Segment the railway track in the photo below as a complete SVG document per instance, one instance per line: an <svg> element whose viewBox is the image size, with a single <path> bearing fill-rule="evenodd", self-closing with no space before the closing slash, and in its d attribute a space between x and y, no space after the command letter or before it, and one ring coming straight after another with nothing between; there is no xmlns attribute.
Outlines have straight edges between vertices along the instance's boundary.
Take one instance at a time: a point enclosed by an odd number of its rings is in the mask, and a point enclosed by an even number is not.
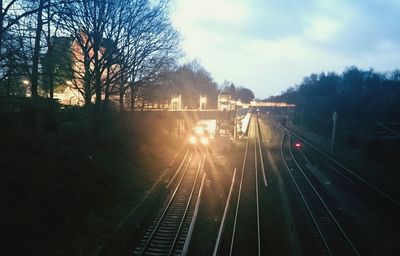
<svg viewBox="0 0 400 256"><path fill-rule="evenodd" d="M379 188L367 180L351 170L323 151L318 148L306 139L299 134L286 128L279 124L275 122L272 124L281 129L285 132L297 138L320 155L325 158L330 167L340 175L359 188L363 190L363 194L365 192L369 194L370 197L374 197L377 202L382 201L386 203L395 209L400 210L400 202L398 199Z"/></svg>
<svg viewBox="0 0 400 256"><path fill-rule="evenodd" d="M375 186L375 182L379 184L379 176L378 181L372 180L370 176L364 177L359 175L348 168L329 155L318 148L302 136L275 123L274 125L280 128L288 135L297 141L301 142L302 146L293 152L294 157L299 165L303 168L303 171L315 188L342 227L357 249L358 253L364 255L394 255L398 252L399 246L396 240L400 226L398 219L398 215L400 212L400 204L396 195L386 190L384 186Z"/></svg>
<svg viewBox="0 0 400 256"><path fill-rule="evenodd" d="M168 185L170 188L175 187L171 191L155 218L135 250L133 255L185 255L187 252L200 201L202 189L204 185L205 175L204 169L205 155L197 152L191 152L186 154L177 171L173 178Z"/></svg>
<svg viewBox="0 0 400 256"><path fill-rule="evenodd" d="M286 133L282 140L281 147L281 155L290 177L299 194L313 225L313 233L319 238L320 244L320 249L322 254L333 255L360 255L355 245L340 224L321 193L319 193L312 181L308 178L303 169L293 154L291 147L291 135Z"/></svg>
<svg viewBox="0 0 400 256"><path fill-rule="evenodd" d="M234 188L236 174L235 170L223 217L215 246L213 255L262 255L262 237L260 225L260 204L259 200L260 188L266 188L268 185L264 169L262 151L261 153L258 121L255 116L251 118L244 156L243 163L236 190ZM232 194L237 194L236 201L231 204L235 207L230 208L231 200L236 199ZM229 211L233 217L229 221L226 217ZM228 226L232 229L224 228Z"/></svg>

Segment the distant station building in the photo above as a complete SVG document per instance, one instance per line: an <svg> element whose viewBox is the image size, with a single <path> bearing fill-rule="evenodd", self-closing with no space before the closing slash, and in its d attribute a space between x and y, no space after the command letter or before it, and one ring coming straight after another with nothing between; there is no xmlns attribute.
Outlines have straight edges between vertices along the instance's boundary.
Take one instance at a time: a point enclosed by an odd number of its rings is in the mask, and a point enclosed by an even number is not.
<svg viewBox="0 0 400 256"><path fill-rule="evenodd" d="M250 105L254 107L270 107L287 108L293 108L297 105L284 102L272 102L254 101L254 100L250 102Z"/></svg>
<svg viewBox="0 0 400 256"><path fill-rule="evenodd" d="M218 96L218 110L221 111L228 111L235 110L235 106L236 102L233 100L232 99L230 94L222 93L221 92Z"/></svg>

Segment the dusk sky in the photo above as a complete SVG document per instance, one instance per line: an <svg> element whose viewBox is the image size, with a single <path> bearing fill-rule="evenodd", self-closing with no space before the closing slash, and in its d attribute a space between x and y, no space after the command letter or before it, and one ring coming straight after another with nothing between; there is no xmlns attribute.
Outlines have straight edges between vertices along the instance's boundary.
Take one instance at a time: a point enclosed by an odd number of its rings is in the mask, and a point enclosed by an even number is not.
<svg viewBox="0 0 400 256"><path fill-rule="evenodd" d="M354 65L363 69L371 68L381 72L391 71L400 67L400 0L299 0L274 1L270 0L172 0L171 12L173 24L181 33L183 38L182 47L186 54L185 61L196 59L209 71L216 82L220 84L226 79L237 85L241 85L251 89L259 99L279 94L291 86L301 83L303 77L315 73L334 71L340 73L348 66Z"/></svg>

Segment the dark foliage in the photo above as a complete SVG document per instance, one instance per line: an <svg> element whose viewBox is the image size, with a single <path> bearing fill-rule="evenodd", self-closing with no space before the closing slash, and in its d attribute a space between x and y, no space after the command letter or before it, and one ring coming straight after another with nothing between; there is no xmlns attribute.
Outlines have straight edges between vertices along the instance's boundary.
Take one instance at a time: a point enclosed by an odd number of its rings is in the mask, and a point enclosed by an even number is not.
<svg viewBox="0 0 400 256"><path fill-rule="evenodd" d="M242 87L239 87L236 91L236 97L241 100L241 101L245 103L249 103L255 98L254 94L250 89Z"/></svg>
<svg viewBox="0 0 400 256"><path fill-rule="evenodd" d="M294 88L290 88L280 96L275 97L271 100L284 101L296 104L293 120L295 125L300 125L302 117L304 127L321 135L330 136L332 129L332 115L335 110L338 114L337 125L337 142L348 147L360 149L370 158L374 159L381 163L389 166L394 163L395 157L399 153L400 109L400 71L396 70L390 73L378 73L371 69L366 71L353 66L345 69L342 74L330 73L313 74L304 78L303 82Z"/></svg>
<svg viewBox="0 0 400 256"><path fill-rule="evenodd" d="M2 199L2 235L5 239L2 253L9 255L93 255L96 250L105 243L116 227L122 223L132 209L142 198L145 192L159 176L166 163L172 159L174 152L168 148L178 148L175 140L166 133L166 125L162 120L138 119L127 115L123 117L103 113L104 124L96 127L96 133L92 134L92 122L88 118L87 109L73 108L60 109L55 102L47 99L15 98L0 98L0 141L3 148L0 160Z"/></svg>
<svg viewBox="0 0 400 256"><path fill-rule="evenodd" d="M218 94L217 85L213 80L209 72L196 61L194 61L179 67L175 70L166 72L159 76L158 80L151 84L143 90L143 100L148 102L167 101L171 100L171 98L180 95L182 96L182 108L194 109L199 108L199 96L205 96L207 100L207 108L217 108L217 100Z"/></svg>

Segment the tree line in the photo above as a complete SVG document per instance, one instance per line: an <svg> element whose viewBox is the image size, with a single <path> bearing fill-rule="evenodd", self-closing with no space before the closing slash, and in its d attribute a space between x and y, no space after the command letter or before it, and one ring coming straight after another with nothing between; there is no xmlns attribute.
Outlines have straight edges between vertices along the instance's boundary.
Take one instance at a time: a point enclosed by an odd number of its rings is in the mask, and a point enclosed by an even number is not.
<svg viewBox="0 0 400 256"><path fill-rule="evenodd" d="M386 148L388 156L398 151L399 140L391 130L398 131L400 127L400 70L384 73L377 72L372 69L364 70L352 66L347 68L340 74L333 72L315 74L305 77L300 84L285 91L279 96L271 97L272 100L286 101L297 105L293 120L298 126L302 125L306 128L321 135L330 136L332 130L333 120L332 116L335 111L337 115L337 138L339 142L348 146L362 148L367 152L374 153L378 149ZM385 129L379 124L390 123L389 129ZM382 150L381 154L376 154L375 157L380 157L384 154Z"/></svg>
<svg viewBox="0 0 400 256"><path fill-rule="evenodd" d="M196 60L190 62L177 67L174 69L165 71L159 75L157 80L145 87L142 100L150 103L159 102L159 106L163 103L178 95L182 95L182 108L195 109L199 107L199 96L205 97L207 102L206 103L207 108L217 109L218 94L225 94L230 95L231 100L241 100L242 102L249 103L255 97L253 92L249 89L242 86L237 86L232 82L226 80L220 85L213 81L211 74Z"/></svg>
<svg viewBox="0 0 400 256"><path fill-rule="evenodd" d="M0 22L0 94L8 96L29 94L34 98L42 96L53 98L55 87L67 84L79 90L84 99L85 105L108 103L111 95L118 95L122 107L124 100L130 100L132 108L142 86L154 80L159 73L171 67L180 55L179 43L180 39L179 33L172 27L168 10L168 0L153 1L147 0L40 0L33 1L20 0L0 0L1 5Z"/></svg>
<svg viewBox="0 0 400 256"><path fill-rule="evenodd" d="M29 95L33 98L43 97L53 99L56 93L61 93L69 87L77 91L82 98L82 106L108 106L112 100L117 101L121 112L128 104L132 111L138 105L142 106L149 102L170 100L172 96L182 94L183 105L189 108L197 108L199 95L206 96L208 107L217 107L217 96L221 89L213 80L210 74L196 61L178 66L176 62L182 55L179 45L181 36L172 26L169 16L169 0L37 0L33 1L23 0L0 0L1 5L0 22L0 96L22 96ZM254 98L254 94L249 89L241 87L236 88L232 83L227 81L221 86L235 99L240 99L244 102L248 102Z"/></svg>

